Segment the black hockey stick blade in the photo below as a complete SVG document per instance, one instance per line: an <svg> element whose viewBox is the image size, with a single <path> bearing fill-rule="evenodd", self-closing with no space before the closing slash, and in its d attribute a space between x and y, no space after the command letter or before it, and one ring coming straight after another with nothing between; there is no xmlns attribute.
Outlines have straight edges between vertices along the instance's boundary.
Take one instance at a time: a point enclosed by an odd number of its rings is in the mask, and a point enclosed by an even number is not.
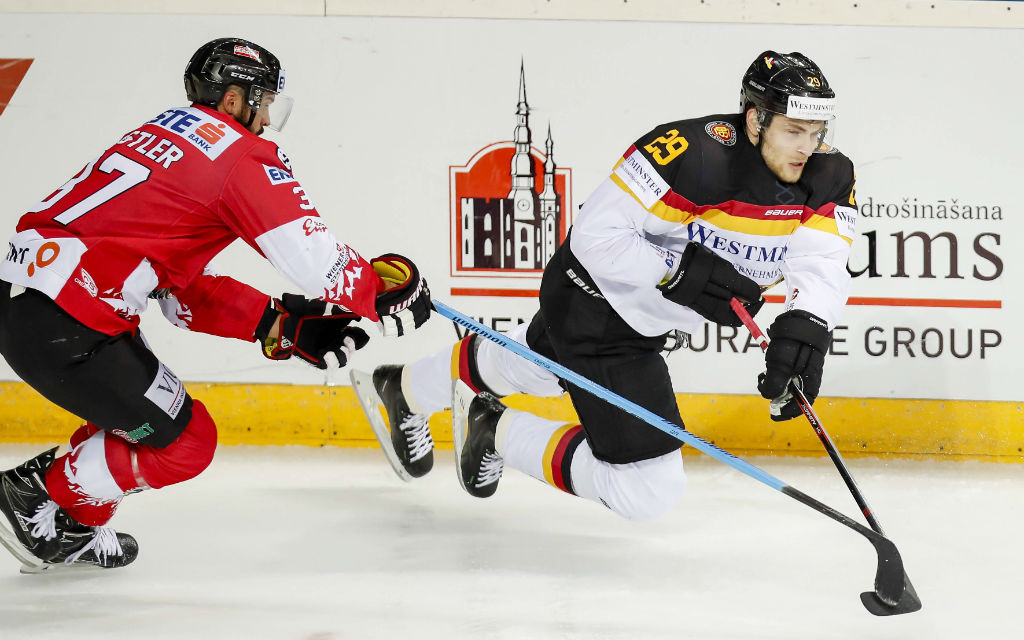
<svg viewBox="0 0 1024 640"><path fill-rule="evenodd" d="M878 554L878 565L875 581L875 590L871 592L863 592L860 597L863 604L870 613L877 616L888 616L915 612L922 608L921 602L904 569L901 557L894 543L882 536L877 534L869 537Z"/></svg>
<svg viewBox="0 0 1024 640"><path fill-rule="evenodd" d="M870 613L877 616L889 616L915 612L922 608L921 602L908 576L904 572L904 592L894 606L885 602L874 592L863 592L860 597L863 604Z"/></svg>
<svg viewBox="0 0 1024 640"><path fill-rule="evenodd" d="M861 595L862 604L874 615L895 615L914 612L921 608L921 603L906 574L900 553L893 542L880 533L857 522L845 515L790 486L786 486L780 491L863 535L873 546L877 555L877 566L873 592L866 592Z"/></svg>

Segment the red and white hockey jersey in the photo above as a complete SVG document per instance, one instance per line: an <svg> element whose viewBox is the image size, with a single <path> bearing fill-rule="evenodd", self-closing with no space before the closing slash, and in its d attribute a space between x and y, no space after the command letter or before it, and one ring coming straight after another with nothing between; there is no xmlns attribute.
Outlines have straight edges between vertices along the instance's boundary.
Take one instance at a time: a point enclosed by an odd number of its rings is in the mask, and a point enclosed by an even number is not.
<svg viewBox="0 0 1024 640"><path fill-rule="evenodd" d="M169 110L128 134L22 217L0 270L0 279L44 292L83 324L110 335L135 329L153 291L160 291L165 314L176 324L196 331L251 340L269 297L243 283L205 271L210 260L237 238L243 239L309 296L326 300L375 321L374 299L384 286L368 262L332 234L292 173L288 159L275 144L252 133L228 116L199 105Z"/></svg>

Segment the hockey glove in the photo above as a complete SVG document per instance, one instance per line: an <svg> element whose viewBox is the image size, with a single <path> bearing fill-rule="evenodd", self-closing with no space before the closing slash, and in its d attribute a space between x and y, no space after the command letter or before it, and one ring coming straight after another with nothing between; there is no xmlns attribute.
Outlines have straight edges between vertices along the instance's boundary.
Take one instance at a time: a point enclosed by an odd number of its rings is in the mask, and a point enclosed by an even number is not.
<svg viewBox="0 0 1024 640"><path fill-rule="evenodd" d="M377 295L375 309L380 318L378 326L383 336L401 336L425 323L429 317L432 309L430 294L426 281L421 277L418 269L408 258L395 254L385 254L370 261L372 268L385 284L385 290Z"/></svg>
<svg viewBox="0 0 1024 640"><path fill-rule="evenodd" d="M764 303L759 285L749 278L739 273L732 264L699 243L689 243L683 252L676 269L657 287L668 300L692 309L705 318L717 324L737 327L743 324L730 306L731 298L736 297L744 304L751 316L755 315Z"/></svg>
<svg viewBox="0 0 1024 640"><path fill-rule="evenodd" d="M831 341L831 335L824 320L803 310L791 310L778 316L768 329L768 334L771 340L765 355L767 371L758 376L758 389L762 397L772 400L770 404L770 416L773 421L784 421L798 416L802 413L790 388L790 382L802 390L807 400L813 404L819 392L823 371L824 358Z"/></svg>
<svg viewBox="0 0 1024 640"><path fill-rule="evenodd" d="M350 355L367 344L370 338L361 328L349 325L360 316L345 312L335 304L328 310L328 304L322 300L308 299L300 295L285 293L280 300L272 298L253 336L260 341L265 357L275 360L286 360L294 355L319 369L346 366Z"/></svg>

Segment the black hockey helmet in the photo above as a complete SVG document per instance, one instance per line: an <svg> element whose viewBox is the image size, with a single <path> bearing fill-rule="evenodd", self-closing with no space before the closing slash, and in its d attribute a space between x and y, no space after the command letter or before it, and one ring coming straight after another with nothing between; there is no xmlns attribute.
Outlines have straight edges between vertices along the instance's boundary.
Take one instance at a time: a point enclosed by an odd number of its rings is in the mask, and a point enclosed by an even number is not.
<svg viewBox="0 0 1024 640"><path fill-rule="evenodd" d="M290 113L291 99L281 95L285 81L285 75L278 58L264 48L250 41L238 38L219 38L202 45L191 58L184 73L184 81L187 97L192 103L216 108L229 86L234 85L244 90L247 103L254 113L262 107L276 112L271 119L270 127L279 130L283 127Z"/></svg>
<svg viewBox="0 0 1024 640"><path fill-rule="evenodd" d="M819 67L806 56L798 52L782 54L769 50L760 54L749 66L742 79L741 98L741 110L745 111L752 107L757 109L761 126L767 127L773 114L780 114L791 118L803 120L826 121L826 129L821 133L824 144L826 134L834 131L834 123L828 122L836 118L836 101L835 94ZM830 145L823 144L822 148L827 149Z"/></svg>

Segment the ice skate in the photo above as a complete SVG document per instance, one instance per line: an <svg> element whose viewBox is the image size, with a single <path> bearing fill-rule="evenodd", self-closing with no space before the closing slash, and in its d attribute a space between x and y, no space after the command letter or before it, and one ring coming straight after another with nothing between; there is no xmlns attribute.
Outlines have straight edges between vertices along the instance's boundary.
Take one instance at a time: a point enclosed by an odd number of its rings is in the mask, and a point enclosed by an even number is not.
<svg viewBox="0 0 1024 640"><path fill-rule="evenodd" d="M356 370L351 370L350 377L361 406L384 453L395 472L405 482L429 473L433 465L433 442L428 423L429 415L413 413L402 391L402 380L405 367L398 365L383 365L376 368L372 375ZM387 424L381 413L382 407L387 414Z"/></svg>
<svg viewBox="0 0 1024 640"><path fill-rule="evenodd" d="M56 446L13 469L0 473L0 510L4 517L0 519L0 542L27 568L38 568L56 556L60 550L60 537L55 522L60 507L50 498L45 485L45 473L54 462Z"/></svg>
<svg viewBox="0 0 1024 640"><path fill-rule="evenodd" d="M452 422L457 474L461 485L467 492L476 497L489 497L495 493L503 468L503 459L495 449L495 437L498 423L507 408L492 395L485 392L477 394L461 380L456 380L453 389Z"/></svg>
<svg viewBox="0 0 1024 640"><path fill-rule="evenodd" d="M132 535L106 527L92 527L80 524L69 517L61 510L58 517L64 516L58 526L63 528L60 540L60 549L54 557L40 566L22 566L21 573L39 573L84 568L101 568L106 569L123 567L133 562L138 554L138 543Z"/></svg>

